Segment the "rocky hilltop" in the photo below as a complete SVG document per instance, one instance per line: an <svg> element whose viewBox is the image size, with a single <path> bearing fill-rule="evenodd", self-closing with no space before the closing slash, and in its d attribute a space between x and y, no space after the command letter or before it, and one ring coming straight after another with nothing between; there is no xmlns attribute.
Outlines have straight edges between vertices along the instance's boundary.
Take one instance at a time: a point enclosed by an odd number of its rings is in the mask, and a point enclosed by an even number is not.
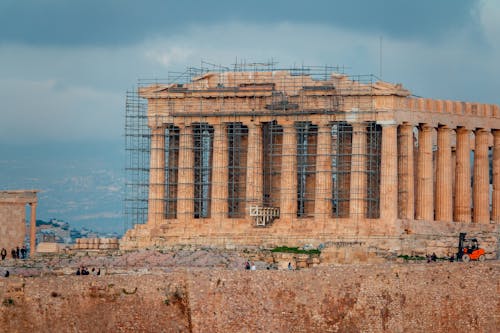
<svg viewBox="0 0 500 333"><path fill-rule="evenodd" d="M57 269L53 261L51 270L32 269L30 278L17 266L17 273L7 278L0 278L0 331L7 332L337 332L497 332L500 325L500 264L496 261L461 263L456 262L355 264L292 270L273 270L261 265L256 271L243 270L239 260L229 255L221 261L203 261L200 251L182 257L186 264L175 267L162 266L169 260L153 259L147 264L146 253L134 254L137 260L128 259L128 270L125 265L105 268L101 276L77 276L71 273L73 266L82 264L82 261L64 262L68 269Z"/></svg>

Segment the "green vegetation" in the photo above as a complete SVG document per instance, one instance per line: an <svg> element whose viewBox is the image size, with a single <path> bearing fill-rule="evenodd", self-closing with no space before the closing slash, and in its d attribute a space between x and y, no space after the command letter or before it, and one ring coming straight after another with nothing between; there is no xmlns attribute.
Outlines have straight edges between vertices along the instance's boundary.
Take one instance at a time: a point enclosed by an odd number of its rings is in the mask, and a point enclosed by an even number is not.
<svg viewBox="0 0 500 333"><path fill-rule="evenodd" d="M315 254L319 255L321 252L321 251L317 249L313 249L309 250L299 249L298 247L294 247L280 246L282 247L277 247L271 250L271 252L291 253L302 254L307 254L311 255Z"/></svg>

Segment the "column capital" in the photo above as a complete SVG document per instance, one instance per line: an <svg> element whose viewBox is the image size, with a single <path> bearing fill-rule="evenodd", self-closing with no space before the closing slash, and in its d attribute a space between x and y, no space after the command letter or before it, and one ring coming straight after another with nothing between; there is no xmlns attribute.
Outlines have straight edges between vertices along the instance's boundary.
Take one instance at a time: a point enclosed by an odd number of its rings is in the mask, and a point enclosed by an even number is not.
<svg viewBox="0 0 500 333"><path fill-rule="evenodd" d="M430 124L426 123L422 123L418 125L419 129L425 132L432 131L434 128L434 126Z"/></svg>
<svg viewBox="0 0 500 333"><path fill-rule="evenodd" d="M381 126L384 127L398 126L399 125L397 121L395 120L380 120L376 122L376 124Z"/></svg>
<svg viewBox="0 0 500 333"><path fill-rule="evenodd" d="M492 136L493 135L496 137L500 137L500 129L491 129Z"/></svg>
<svg viewBox="0 0 500 333"><path fill-rule="evenodd" d="M475 135L477 133L483 133L485 134L490 133L490 129L484 128L478 128L474 129L474 131Z"/></svg>
<svg viewBox="0 0 500 333"><path fill-rule="evenodd" d="M458 134L459 132L463 133L469 133L473 130L471 128L464 126L457 126L455 130Z"/></svg>
<svg viewBox="0 0 500 333"><path fill-rule="evenodd" d="M353 130L354 131L358 131L364 128L365 130L367 127L367 123L365 122L347 122L352 126Z"/></svg>
<svg viewBox="0 0 500 333"><path fill-rule="evenodd" d="M255 127L262 127L263 124L261 122L257 122L254 121L250 122L243 122L243 125L247 126L248 128Z"/></svg>

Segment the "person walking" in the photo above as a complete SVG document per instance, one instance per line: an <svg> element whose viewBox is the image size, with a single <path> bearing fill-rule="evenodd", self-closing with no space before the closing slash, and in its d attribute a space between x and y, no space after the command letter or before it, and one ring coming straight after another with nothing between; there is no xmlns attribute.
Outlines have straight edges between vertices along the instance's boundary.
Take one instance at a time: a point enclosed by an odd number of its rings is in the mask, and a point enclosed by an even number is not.
<svg viewBox="0 0 500 333"><path fill-rule="evenodd" d="M0 253L2 261L3 259L4 261L7 255L7 252L5 248L2 248Z"/></svg>

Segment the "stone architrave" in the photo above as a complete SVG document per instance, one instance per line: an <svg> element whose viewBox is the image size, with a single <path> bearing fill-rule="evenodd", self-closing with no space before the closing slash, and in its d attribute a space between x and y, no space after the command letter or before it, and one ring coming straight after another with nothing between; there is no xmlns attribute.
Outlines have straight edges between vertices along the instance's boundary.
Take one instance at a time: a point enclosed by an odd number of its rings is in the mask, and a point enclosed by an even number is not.
<svg viewBox="0 0 500 333"><path fill-rule="evenodd" d="M488 142L489 132L483 129L475 130L475 142L474 165L474 170L473 177L474 175L473 191L474 223L489 223L490 219L489 206L489 172L488 149Z"/></svg>
<svg viewBox="0 0 500 333"><path fill-rule="evenodd" d="M425 124L420 126L419 131L418 163L417 170L417 186L416 209L416 219L430 221L434 220L434 204L433 181L433 173L432 138L433 128Z"/></svg>

